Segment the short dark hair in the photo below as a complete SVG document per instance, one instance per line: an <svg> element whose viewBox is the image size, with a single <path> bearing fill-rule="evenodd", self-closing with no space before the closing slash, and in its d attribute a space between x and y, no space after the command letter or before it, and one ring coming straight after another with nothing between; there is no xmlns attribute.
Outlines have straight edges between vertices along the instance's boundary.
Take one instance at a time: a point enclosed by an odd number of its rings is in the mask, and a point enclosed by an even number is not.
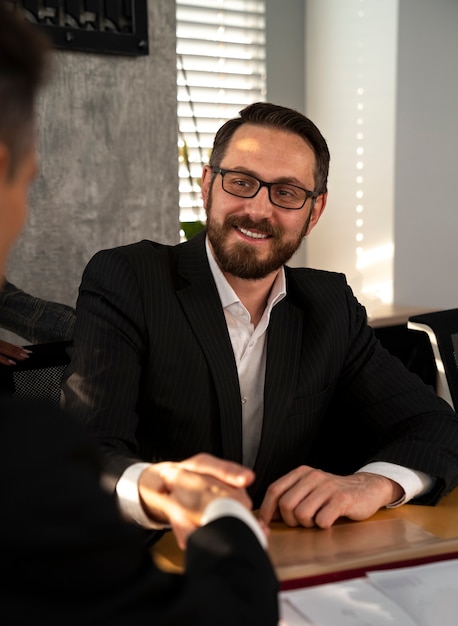
<svg viewBox="0 0 458 626"><path fill-rule="evenodd" d="M39 89L45 81L49 68L49 51L51 47L48 40L38 26L28 23L20 9L12 9L10 3L0 0L0 142L8 148L11 157L9 175L13 175L18 164L32 145L35 101Z"/></svg>
<svg viewBox="0 0 458 626"><path fill-rule="evenodd" d="M256 102L240 110L239 117L228 120L216 133L210 158L210 166L220 166L232 136L239 127L247 123L273 127L292 132L302 137L314 152L316 161L315 168L315 191L322 193L326 192L330 158L328 146L323 136L315 124L306 116L291 108L264 102Z"/></svg>

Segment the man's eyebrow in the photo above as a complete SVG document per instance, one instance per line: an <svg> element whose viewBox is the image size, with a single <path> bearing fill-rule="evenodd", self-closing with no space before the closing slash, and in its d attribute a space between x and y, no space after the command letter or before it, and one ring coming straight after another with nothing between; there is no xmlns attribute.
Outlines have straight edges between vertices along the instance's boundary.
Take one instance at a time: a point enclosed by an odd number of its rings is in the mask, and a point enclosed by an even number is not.
<svg viewBox="0 0 458 626"><path fill-rule="evenodd" d="M278 183L282 184L290 184L298 186L302 188L306 188L305 183L293 176L283 176L271 181L265 181L266 182ZM232 171L240 172L242 174L246 174L252 176L256 178L264 181L258 174L249 168L245 166L235 166L231 167L222 167L222 169L226 169Z"/></svg>

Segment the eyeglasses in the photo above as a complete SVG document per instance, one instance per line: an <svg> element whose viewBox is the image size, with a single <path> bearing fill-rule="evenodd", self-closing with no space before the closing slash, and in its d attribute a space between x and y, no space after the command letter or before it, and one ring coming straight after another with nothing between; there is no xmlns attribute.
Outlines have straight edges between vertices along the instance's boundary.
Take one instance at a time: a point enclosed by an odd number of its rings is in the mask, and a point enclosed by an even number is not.
<svg viewBox="0 0 458 626"><path fill-rule="evenodd" d="M254 198L262 187L267 187L270 202L275 205L282 208L292 210L298 210L303 207L308 198L316 199L320 193L287 183L271 183L263 181L246 173L233 170L228 170L217 167L212 167L212 172L222 176L222 187L224 191L232 195L245 198Z"/></svg>

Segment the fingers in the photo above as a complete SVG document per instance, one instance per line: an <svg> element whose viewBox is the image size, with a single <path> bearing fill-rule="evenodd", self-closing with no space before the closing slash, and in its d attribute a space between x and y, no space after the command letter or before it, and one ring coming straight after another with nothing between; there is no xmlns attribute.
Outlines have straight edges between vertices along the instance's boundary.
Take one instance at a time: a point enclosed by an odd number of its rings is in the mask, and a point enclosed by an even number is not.
<svg viewBox="0 0 458 626"><path fill-rule="evenodd" d="M287 523L283 515L284 506L279 506L284 504L283 499L298 482L305 470L310 468L300 467L293 470L270 485L259 510L259 519L261 519L267 524L280 517ZM293 526L297 525L288 514L289 521L289 525Z"/></svg>
<svg viewBox="0 0 458 626"><path fill-rule="evenodd" d="M180 464L181 467L200 474L207 474L216 478L219 480L235 487L244 488L250 485L253 481L255 476L252 470L237 463L231 461L220 459L209 454L201 453L183 461Z"/></svg>
<svg viewBox="0 0 458 626"><path fill-rule="evenodd" d="M168 489L160 473L159 467L164 464L150 464L141 474L138 480L138 490L140 501L146 514L155 521L162 523L169 523L169 518L168 514L164 509L164 504L166 504L168 495Z"/></svg>
<svg viewBox="0 0 458 626"><path fill-rule="evenodd" d="M268 538L270 533L270 529L269 527L263 520L257 519L257 522L259 525L266 538Z"/></svg>
<svg viewBox="0 0 458 626"><path fill-rule="evenodd" d="M184 519L184 524L177 524L176 522L172 522L172 528L176 538L177 543L181 550L185 550L189 536L193 532L197 529L197 526L191 524Z"/></svg>
<svg viewBox="0 0 458 626"><path fill-rule="evenodd" d="M156 464L152 464L142 472L139 479L138 486L141 501L146 513L153 519L171 524L181 545L185 545L189 533L201 525L202 516L208 504L218 498L232 498L242 504L247 510L251 510L252 502L244 488L236 487L209 475L187 469L186 463L163 462ZM207 463L208 459L202 459L194 464L193 460L188 466L196 467L200 469L213 467L213 462ZM223 475L226 476L227 472L223 470Z"/></svg>
<svg viewBox="0 0 458 626"><path fill-rule="evenodd" d="M14 365L18 361L22 361L28 358L31 352L21 347L23 346L17 346L2 340L0 340L0 363L7 365Z"/></svg>
<svg viewBox="0 0 458 626"><path fill-rule="evenodd" d="M148 512L153 514L154 519L165 522L171 526L173 530L180 548L184 550L189 536L199 526L198 519L178 502L174 498L170 493L151 490L148 494L146 501ZM143 501L145 505L144 497Z"/></svg>
<svg viewBox="0 0 458 626"><path fill-rule="evenodd" d="M4 365L15 365L16 363L15 361L6 357L1 354L0 355L0 363Z"/></svg>
<svg viewBox="0 0 458 626"><path fill-rule="evenodd" d="M239 487L235 487L207 474L202 474L189 470L180 463L178 464L165 464L160 469L160 475L170 493L182 506L187 508L191 514L192 511L199 519L205 508L211 501L217 498L224 498L229 497L237 500L250 510L251 506L251 501L245 490Z"/></svg>
<svg viewBox="0 0 458 626"><path fill-rule="evenodd" d="M279 479L270 486L259 511L259 518L268 523L278 515L289 526L301 525L307 527L318 526L322 528L330 528L338 518L344 516L354 520L367 519L381 507L389 503L393 493L397 494L390 480L384 477L367 473L359 473L348 476L338 476L304 466L296 469Z"/></svg>
<svg viewBox="0 0 458 626"><path fill-rule="evenodd" d="M189 536L193 532L199 527L199 518L190 513L190 511L182 506L182 504L169 495L163 494L159 494L157 504L165 514L173 530L180 548L184 550Z"/></svg>

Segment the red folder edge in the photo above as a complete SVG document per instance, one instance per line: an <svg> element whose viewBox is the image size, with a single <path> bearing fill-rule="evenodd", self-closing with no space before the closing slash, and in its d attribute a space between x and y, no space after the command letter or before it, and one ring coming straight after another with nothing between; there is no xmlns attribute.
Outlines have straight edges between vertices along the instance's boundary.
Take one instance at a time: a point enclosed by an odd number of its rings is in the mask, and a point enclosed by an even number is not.
<svg viewBox="0 0 458 626"><path fill-rule="evenodd" d="M294 589L346 580L365 576L366 572L371 571L394 569L405 567L409 567L433 562L449 560L458 558L458 551L450 552L451 553L431 555L376 565L350 569L334 572L285 580L280 582L280 587L281 591L286 591Z"/></svg>

